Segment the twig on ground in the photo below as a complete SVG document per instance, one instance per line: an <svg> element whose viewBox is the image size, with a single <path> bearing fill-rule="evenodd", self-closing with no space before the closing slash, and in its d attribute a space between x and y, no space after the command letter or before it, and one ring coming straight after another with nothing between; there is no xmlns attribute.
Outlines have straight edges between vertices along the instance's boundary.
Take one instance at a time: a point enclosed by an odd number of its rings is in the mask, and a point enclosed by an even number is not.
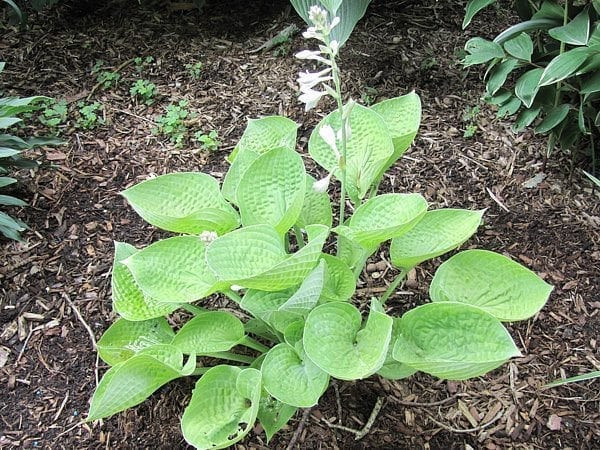
<svg viewBox="0 0 600 450"><path fill-rule="evenodd" d="M307 422L311 412L312 408L306 408L304 411L299 424L290 441L285 450L292 450L299 438Z"/></svg>
<svg viewBox="0 0 600 450"><path fill-rule="evenodd" d="M428 403L404 401L391 396L388 398L394 402L404 406L415 407L426 407L442 405L450 402L458 397L464 396L460 394L457 394L442 400Z"/></svg>
<svg viewBox="0 0 600 450"><path fill-rule="evenodd" d="M362 429L358 430L348 427L341 425L331 423L324 419L322 419L329 427L338 429L349 432L355 434L355 440L357 441L361 439L367 435L370 431L383 405L384 401L384 397L378 397L375 405L365 425Z"/></svg>
<svg viewBox="0 0 600 450"><path fill-rule="evenodd" d="M491 198L505 211L507 212L511 212L510 211L496 196L490 189L486 187L486 190Z"/></svg>
<svg viewBox="0 0 600 450"><path fill-rule="evenodd" d="M438 421L428 414L427 415L431 421L445 429L452 432L457 433L471 433L483 430L491 425L501 418L503 414L502 410L492 419L488 422L479 426L467 429L458 429L444 424Z"/></svg>
<svg viewBox="0 0 600 450"><path fill-rule="evenodd" d="M30 331L29 331L21 349L15 361L14 365L17 366L24 352L33 333L33 328L30 328Z"/></svg>
<svg viewBox="0 0 600 450"><path fill-rule="evenodd" d="M69 305L74 312L78 319L82 324L88 333L90 337L92 344L94 350L96 350L96 342L94 334L91 328L84 319L79 310L71 300L67 294L63 294L63 298L67 301Z"/></svg>
<svg viewBox="0 0 600 450"><path fill-rule="evenodd" d="M337 383L337 382L334 381L333 385L336 397L337 406L338 412L338 421L341 425L342 421L342 411L341 400L339 390Z"/></svg>

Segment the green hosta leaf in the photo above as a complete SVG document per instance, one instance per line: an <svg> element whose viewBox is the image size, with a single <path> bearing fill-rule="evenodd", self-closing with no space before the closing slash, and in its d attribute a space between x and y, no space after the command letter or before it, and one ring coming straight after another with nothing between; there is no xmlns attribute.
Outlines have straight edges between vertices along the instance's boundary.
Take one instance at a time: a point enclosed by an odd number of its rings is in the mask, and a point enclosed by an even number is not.
<svg viewBox="0 0 600 450"><path fill-rule="evenodd" d="M347 188L350 195L354 198L358 197L363 198L394 153L394 146L385 121L379 114L370 109L357 104L352 110L349 120L351 131L351 136L347 143ZM336 110L324 118L314 130L309 140L309 153L317 163L329 172L333 172L336 178L340 178L338 159L335 153L318 133L323 126L330 125L336 133L341 129L340 113Z"/></svg>
<svg viewBox="0 0 600 450"><path fill-rule="evenodd" d="M282 402L297 407L310 407L316 404L329 384L329 375L320 369L307 358L301 358L296 352L294 348L284 343L273 347L267 354L261 368L264 386L270 395Z"/></svg>
<svg viewBox="0 0 600 450"><path fill-rule="evenodd" d="M580 94L591 94L596 92L600 92L600 71L596 72L588 78L582 81L581 85Z"/></svg>
<svg viewBox="0 0 600 450"><path fill-rule="evenodd" d="M485 101L492 105L499 106L507 102L512 96L512 92L504 89L500 89L499 93L494 96L490 97L486 97Z"/></svg>
<svg viewBox="0 0 600 450"><path fill-rule="evenodd" d="M185 354L196 354L200 355L210 353L225 351L229 350L241 342L245 336L245 331L242 322L236 317L231 314L221 311L211 311L198 315L186 323L176 335L170 344L180 349Z"/></svg>
<svg viewBox="0 0 600 450"><path fill-rule="evenodd" d="M504 43L504 48L506 52L515 58L531 62L531 57L533 53L533 42L530 36L526 33L521 33L515 37L510 39Z"/></svg>
<svg viewBox="0 0 600 450"><path fill-rule="evenodd" d="M590 20L589 11L587 8L582 11L565 25L548 30L548 34L555 39L563 43L574 45L586 45L588 42L590 34Z"/></svg>
<svg viewBox="0 0 600 450"><path fill-rule="evenodd" d="M223 234L236 228L239 224L239 219L235 210L225 201L220 192L217 180L206 174L194 172L184 172L164 175L142 182L122 192L124 196L140 216L149 223L162 229L179 233L198 234L204 231L215 231L219 234Z"/></svg>
<svg viewBox="0 0 600 450"><path fill-rule="evenodd" d="M476 37L469 40L465 45L465 49L468 53L463 60L463 65L467 67L488 62L496 58L504 58L505 54L504 51L500 45L496 43L479 37Z"/></svg>
<svg viewBox="0 0 600 450"><path fill-rule="evenodd" d="M232 284L240 285L244 287L269 291L278 291L300 284L316 265L320 255L322 247L328 235L328 228L322 225L311 225L307 227L309 243L293 255L286 255L282 239L275 229L266 225L255 225L234 231L212 242L207 250L206 258L209 265L219 279Z"/></svg>
<svg viewBox="0 0 600 450"><path fill-rule="evenodd" d="M569 112L569 104L564 104L549 110L545 118L539 124L535 129L535 133L541 134L546 133L558 126L567 116Z"/></svg>
<svg viewBox="0 0 600 450"><path fill-rule="evenodd" d="M281 428L283 428L295 413L298 408L288 405L277 400L264 392L261 398L257 417L267 436L267 444Z"/></svg>
<svg viewBox="0 0 600 450"><path fill-rule="evenodd" d="M480 11L486 7L494 3L497 0L469 0L466 7L466 11L462 26L463 30L468 26L475 15Z"/></svg>
<svg viewBox="0 0 600 450"><path fill-rule="evenodd" d="M481 222L483 211L473 211L457 209L441 209L426 212L422 219L408 232L392 240L390 251L391 260L394 265L403 269L408 270L424 261L444 254L458 247L471 237L476 231Z"/></svg>
<svg viewBox="0 0 600 450"><path fill-rule="evenodd" d="M391 167L405 152L409 148L417 133L421 122L421 103L420 98L414 91L409 94L383 101L372 106L371 109L382 116L387 126L393 141L394 147L394 152L386 164L386 168Z"/></svg>
<svg viewBox="0 0 600 450"><path fill-rule="evenodd" d="M176 349L172 347L173 360L177 358L179 363L179 367L174 367L158 359L150 354L138 354L121 363L114 366L105 373L96 390L92 399L87 421L98 420L139 404L151 395L156 390L170 381L180 377L190 375L196 366L195 357L189 359L187 364L183 367L183 355Z"/></svg>
<svg viewBox="0 0 600 450"><path fill-rule="evenodd" d="M539 83L544 70L541 68L536 68L525 73L517 80L515 87L515 95L520 99L527 108L531 107L540 86Z"/></svg>
<svg viewBox="0 0 600 450"><path fill-rule="evenodd" d="M260 155L257 153L247 150L238 154L227 172L223 182L222 191L224 198L237 205L238 201L237 200L236 194L243 175L248 168Z"/></svg>
<svg viewBox="0 0 600 450"><path fill-rule="evenodd" d="M338 238L339 254L339 258L352 270L358 269L357 266L363 264L368 256L370 255L370 252L366 250L357 243L339 234Z"/></svg>
<svg viewBox="0 0 600 450"><path fill-rule="evenodd" d="M8 177L0 177L0 188L16 183L18 181L14 178Z"/></svg>
<svg viewBox="0 0 600 450"><path fill-rule="evenodd" d="M536 119L539 114L541 110L540 106L528 109L523 109L516 118L515 123L513 127L513 131L518 132L522 131L532 123Z"/></svg>
<svg viewBox="0 0 600 450"><path fill-rule="evenodd" d="M512 38L524 32L534 32L548 29L556 26L560 24L562 20L562 17L560 21L552 19L532 19L519 23L508 28L498 35L494 40L494 42L501 45Z"/></svg>
<svg viewBox="0 0 600 450"><path fill-rule="evenodd" d="M356 288L356 284L352 270L348 266L341 258L327 254L322 254L321 258L326 262L325 281L319 302L345 301L351 298L354 293Z"/></svg>
<svg viewBox="0 0 600 450"><path fill-rule="evenodd" d="M508 332L495 317L476 307L459 303L433 303L418 307L404 314L401 319L399 336L394 347L393 355L394 359L416 369L443 379L462 380L482 375L498 367L512 357L521 356Z"/></svg>
<svg viewBox="0 0 600 450"><path fill-rule="evenodd" d="M520 107L522 103L520 99L516 97L512 97L509 101L500 106L497 113L497 117L502 118L512 115L516 113Z"/></svg>
<svg viewBox="0 0 600 450"><path fill-rule="evenodd" d="M404 233L411 229L421 218L427 210L427 201L419 194L383 194L372 198L357 208L347 225L335 227L334 231L357 243L370 251L374 251L380 243Z"/></svg>
<svg viewBox="0 0 600 450"><path fill-rule="evenodd" d="M169 344L175 335L165 318L160 318L135 322L128 321L124 319L119 319L108 328L97 343L98 353L101 359L109 365L114 366L127 360L144 349L159 344Z"/></svg>
<svg viewBox="0 0 600 450"><path fill-rule="evenodd" d="M0 129L5 129L18 123L22 121L22 119L15 117L0 117Z"/></svg>
<svg viewBox="0 0 600 450"><path fill-rule="evenodd" d="M564 8L552 0L544 0L541 5L540 9L532 16L535 19L540 18L553 19L562 21L564 16Z"/></svg>
<svg viewBox="0 0 600 450"><path fill-rule="evenodd" d="M242 177L236 195L241 215L243 226L262 224L271 224L283 236L294 224L298 218L302 209L306 186L306 173L302 159L296 151L283 148L278 148L265 153L256 159L248 168Z"/></svg>
<svg viewBox="0 0 600 450"><path fill-rule="evenodd" d="M244 296L240 305L245 310L261 321L272 326L273 320L272 320L274 312L278 310L293 294L293 289L287 289L283 291L270 292L252 289L249 289Z"/></svg>
<svg viewBox="0 0 600 450"><path fill-rule="evenodd" d="M190 302L203 298L217 291L221 286L215 278L208 266L205 259L206 245L199 237L191 236L180 236L159 241L141 250L122 261L131 272L136 282L145 294L161 302L181 303Z"/></svg>
<svg viewBox="0 0 600 450"><path fill-rule="evenodd" d="M545 69L541 77L539 84L541 86L546 86L565 79L574 74L577 70L585 61L590 54L589 48L580 47L568 51L557 56L551 61Z"/></svg>
<svg viewBox="0 0 600 450"><path fill-rule="evenodd" d="M482 250L468 250L455 255L439 267L430 286L430 295L433 302L447 301L465 303L479 307L502 321L510 321L525 320L538 312L546 302L553 288L539 277L535 273L506 257L493 252Z"/></svg>
<svg viewBox="0 0 600 450"><path fill-rule="evenodd" d="M0 205L15 206L26 206L27 204L26 202L22 200L12 196L4 195L0 195Z"/></svg>
<svg viewBox="0 0 600 450"><path fill-rule="evenodd" d="M494 95L504 84L508 76L518 65L518 61L511 58L504 61L498 65L492 70L490 78L486 86L487 93L490 95Z"/></svg>
<svg viewBox="0 0 600 450"><path fill-rule="evenodd" d="M350 380L364 378L369 376L381 368L385 360L392 331L392 319L372 306L367 322L361 330L362 317L359 311L352 304L340 302L322 304L315 308L309 315L306 321L303 340L304 348L309 358L324 371L337 378L344 380Z"/></svg>
<svg viewBox="0 0 600 450"><path fill-rule="evenodd" d="M6 158L17 155L21 153L21 151L12 148L4 147L0 147L0 158Z"/></svg>
<svg viewBox="0 0 600 450"><path fill-rule="evenodd" d="M142 291L129 270L121 261L138 252L136 248L131 245L119 242L115 242L115 256L113 264L111 284L113 305L114 310L122 317L130 321L142 321L163 316L169 314L178 308L179 304L160 302L147 295Z"/></svg>
<svg viewBox="0 0 600 450"><path fill-rule="evenodd" d="M401 325L400 327L401 319L399 318L393 318L392 335L385 361L382 367L377 372L377 374L385 378L395 380L406 378L417 372L415 369L397 361L393 357L393 351L395 344L399 337L401 332Z"/></svg>
<svg viewBox="0 0 600 450"><path fill-rule="evenodd" d="M261 394L261 373L255 369L241 369L237 367L221 365L211 368L197 382L190 402L183 415L181 422L184 437L189 444L199 449L220 449L225 448L241 440L252 428L257 416Z"/></svg>
<svg viewBox="0 0 600 450"><path fill-rule="evenodd" d="M316 180L310 175L307 174L306 181L306 187L305 196L302 209L296 223L301 229L305 229L308 225L315 224L321 224L331 228L332 224L332 208L329 194L326 192L321 193L316 191L313 187Z"/></svg>

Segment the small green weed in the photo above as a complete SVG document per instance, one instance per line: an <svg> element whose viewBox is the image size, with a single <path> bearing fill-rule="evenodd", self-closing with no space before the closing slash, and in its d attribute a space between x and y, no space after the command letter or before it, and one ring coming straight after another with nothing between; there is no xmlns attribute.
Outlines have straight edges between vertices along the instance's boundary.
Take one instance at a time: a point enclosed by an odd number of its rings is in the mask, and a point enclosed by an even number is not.
<svg viewBox="0 0 600 450"><path fill-rule="evenodd" d="M364 105L367 106L371 106L375 101L377 99L378 93L377 89L374 88L369 86L365 86L362 91L361 94L361 99Z"/></svg>
<svg viewBox="0 0 600 450"><path fill-rule="evenodd" d="M464 113L462 119L467 124L463 136L464 138L469 139L473 137L476 133L478 128L477 123L477 118L480 112L480 107L477 105L467 109Z"/></svg>
<svg viewBox="0 0 600 450"><path fill-rule="evenodd" d="M77 105L79 109L78 110L80 116L76 123L77 128L88 130L95 128L105 122L99 113L102 108L101 103L95 102L90 104L80 101Z"/></svg>
<svg viewBox="0 0 600 450"><path fill-rule="evenodd" d="M194 79L197 80L201 77L202 72L203 64L202 62L197 62L193 64L186 64L185 68L188 72L189 76Z"/></svg>
<svg viewBox="0 0 600 450"><path fill-rule="evenodd" d="M147 105L151 105L154 101L154 99L158 92L155 84L145 79L142 79L135 82L130 89L131 96L143 102Z"/></svg>
<svg viewBox="0 0 600 450"><path fill-rule="evenodd" d="M207 135L201 131L197 131L194 135L194 140L200 144L200 148L203 150L212 151L210 152L216 151L221 144L219 140L218 132L215 130L211 130Z"/></svg>
<svg viewBox="0 0 600 450"><path fill-rule="evenodd" d="M55 130L61 125L65 123L67 119L68 109L67 104L65 100L55 101L57 100L51 100L46 102L39 117L39 121L44 125L49 128Z"/></svg>
<svg viewBox="0 0 600 450"><path fill-rule="evenodd" d="M111 71L100 71L97 76L97 82L101 84L104 89L108 89L115 85L120 81L121 77L119 73Z"/></svg>
<svg viewBox="0 0 600 450"><path fill-rule="evenodd" d="M188 109L189 102L185 100L181 100L178 104L172 104L168 106L165 114L156 118L156 127L151 130L153 134L169 137L170 141L177 147L181 147L183 143L188 131L185 120L190 115Z"/></svg>
<svg viewBox="0 0 600 450"><path fill-rule="evenodd" d="M105 64L103 60L99 59L94 63L94 64L91 70L92 74L96 74L100 72Z"/></svg>
<svg viewBox="0 0 600 450"><path fill-rule="evenodd" d="M136 57L134 60L135 68L138 73L141 73L145 68L147 66L151 65L154 61L154 57L150 56L148 56L144 58L142 57Z"/></svg>

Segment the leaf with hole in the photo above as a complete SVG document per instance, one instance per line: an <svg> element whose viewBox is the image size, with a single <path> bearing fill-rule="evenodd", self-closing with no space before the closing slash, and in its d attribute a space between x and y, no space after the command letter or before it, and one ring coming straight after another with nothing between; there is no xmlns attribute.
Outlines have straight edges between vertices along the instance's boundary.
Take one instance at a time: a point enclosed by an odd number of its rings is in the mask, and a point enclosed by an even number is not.
<svg viewBox="0 0 600 450"><path fill-rule="evenodd" d="M288 405L277 400L272 397L265 391L262 396L260 402L257 418L264 430L267 437L267 444L278 431L285 426L298 409L298 408Z"/></svg>

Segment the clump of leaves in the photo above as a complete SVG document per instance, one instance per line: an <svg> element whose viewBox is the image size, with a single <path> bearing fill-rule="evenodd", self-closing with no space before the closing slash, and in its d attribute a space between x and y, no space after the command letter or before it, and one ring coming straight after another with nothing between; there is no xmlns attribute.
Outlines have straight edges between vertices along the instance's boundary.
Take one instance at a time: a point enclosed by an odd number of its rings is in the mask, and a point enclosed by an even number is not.
<svg viewBox="0 0 600 450"><path fill-rule="evenodd" d="M46 102L39 117L40 123L57 132L59 126L64 124L66 122L68 113L68 107L65 99L57 101L52 99Z"/></svg>
<svg viewBox="0 0 600 450"><path fill-rule="evenodd" d="M250 121L229 159L231 165L222 184L208 174L188 172L163 175L127 188L122 194L144 220L175 235L140 249L117 241L112 276L113 307L121 317L98 341L99 356L112 367L105 373L92 399L88 420L98 420L138 404L163 385L182 376L200 376L180 422L186 442L200 449L225 448L241 440L259 420L269 440L299 409L316 405L332 379L355 380L376 376L399 380L420 371L444 379L461 380L482 375L521 354L503 323L527 319L540 311L553 288L531 271L502 254L476 249L456 253L440 265L429 285L430 301L394 318L385 308L406 276L415 266L457 249L476 232L484 212L450 208L430 210L426 200L417 193L377 194L378 186L386 170L405 154L417 134L422 113L419 95L411 93L366 107L343 99L337 58L339 46L328 37L332 27L324 10L312 8L313 36L321 41L320 50L299 52L298 58L326 61L327 67L321 72L300 74L301 99L309 110L325 95L333 97L339 107L321 120L308 141L308 154L328 175L317 182L306 170L303 158L296 150L298 124L278 115ZM386 242L390 242L390 260L399 272L384 294L364 305L353 295L366 263ZM175 333L164 317L181 308L195 315ZM340 182L339 214L335 227L328 187L332 177ZM228 297L239 314L217 309L217 294ZM325 253L325 244L331 232L337 236L333 252ZM345 213L346 194L354 206L348 218Z"/></svg>
<svg viewBox="0 0 600 450"><path fill-rule="evenodd" d="M464 112L462 119L466 123L466 127L464 132L463 137L467 139L472 138L476 133L478 128L477 123L477 119L480 112L480 107L477 105L469 108Z"/></svg>
<svg viewBox="0 0 600 450"><path fill-rule="evenodd" d="M135 82L130 89L131 96L141 101L147 105L153 104L155 97L158 93L156 85L145 79L142 79Z"/></svg>
<svg viewBox="0 0 600 450"><path fill-rule="evenodd" d="M101 84L104 89L108 89L117 84L121 80L121 76L118 72L110 71L102 71L97 74L97 82Z"/></svg>
<svg viewBox="0 0 600 450"><path fill-rule="evenodd" d="M95 128L100 125L104 123L104 119L99 114L102 108L102 104L98 102L88 103L81 101L77 103L79 116L76 122L76 127L81 129L88 130Z"/></svg>
<svg viewBox="0 0 600 450"><path fill-rule="evenodd" d="M146 56L145 58L143 57L138 57L134 58L134 62L135 68L138 73L142 73L147 66L151 65L154 61L154 57L150 56Z"/></svg>
<svg viewBox="0 0 600 450"><path fill-rule="evenodd" d="M363 104L367 106L370 106L374 104L377 98L378 94L378 92L376 88L369 86L364 86L361 92L361 99Z"/></svg>
<svg viewBox="0 0 600 450"><path fill-rule="evenodd" d="M185 65L185 67L189 75L192 79L196 80L200 79L200 78L202 74L203 63L201 62L198 62L194 63L190 63Z"/></svg>
<svg viewBox="0 0 600 450"><path fill-rule="evenodd" d="M197 131L194 135L194 140L200 144L200 148L204 150L211 151L216 151L221 144L219 140L218 132L216 130L212 130L207 134L201 131Z"/></svg>
<svg viewBox="0 0 600 450"><path fill-rule="evenodd" d="M168 137L177 148L182 146L187 135L188 131L185 121L190 114L188 110L189 101L182 100L177 104L172 104L168 106L165 114L156 118L156 127L151 131L155 134L159 134Z"/></svg>

